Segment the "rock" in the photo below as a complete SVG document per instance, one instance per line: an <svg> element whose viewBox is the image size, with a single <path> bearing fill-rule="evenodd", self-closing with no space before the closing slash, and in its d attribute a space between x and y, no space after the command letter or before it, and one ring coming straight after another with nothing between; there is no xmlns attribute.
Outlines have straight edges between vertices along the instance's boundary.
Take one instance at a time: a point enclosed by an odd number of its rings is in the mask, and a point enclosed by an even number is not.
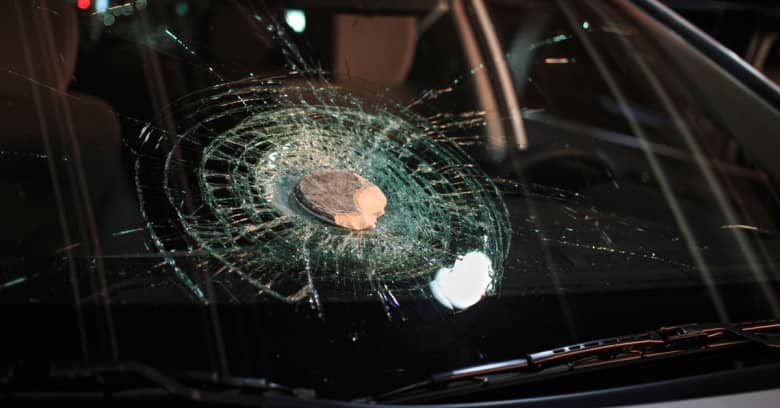
<svg viewBox="0 0 780 408"><path fill-rule="evenodd" d="M301 178L295 188L294 197L301 206L318 218L334 225L353 230L362 230L375 228L378 217L383 215L387 200L381 189L361 176L344 170L319 170L310 173Z"/></svg>

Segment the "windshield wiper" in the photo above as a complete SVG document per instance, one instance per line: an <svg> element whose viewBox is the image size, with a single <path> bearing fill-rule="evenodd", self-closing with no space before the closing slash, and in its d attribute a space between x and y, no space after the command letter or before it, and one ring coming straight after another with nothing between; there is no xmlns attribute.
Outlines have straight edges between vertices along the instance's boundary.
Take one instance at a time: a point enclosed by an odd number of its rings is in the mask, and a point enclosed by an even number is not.
<svg viewBox="0 0 780 408"><path fill-rule="evenodd" d="M374 397L359 399L365 401L400 402L417 401L418 397L434 392L439 393L461 386L487 385L519 376L535 376L553 371L568 371L613 366L634 361L646 361L717 350L748 344L773 349L780 348L780 320L730 324L694 324L670 326L637 334L601 339L533 353L514 359L466 367L434 374L427 380L413 384Z"/></svg>
<svg viewBox="0 0 780 408"><path fill-rule="evenodd" d="M260 402L268 402L268 398L314 398L316 393L312 389L288 387L260 378L236 377L220 377L214 373L198 372L165 373L151 366L131 361L119 361L98 364L92 363L37 364L21 363L6 368L0 379L0 398L23 399L108 399L167 397L201 403L215 403L231 405L256 405Z"/></svg>

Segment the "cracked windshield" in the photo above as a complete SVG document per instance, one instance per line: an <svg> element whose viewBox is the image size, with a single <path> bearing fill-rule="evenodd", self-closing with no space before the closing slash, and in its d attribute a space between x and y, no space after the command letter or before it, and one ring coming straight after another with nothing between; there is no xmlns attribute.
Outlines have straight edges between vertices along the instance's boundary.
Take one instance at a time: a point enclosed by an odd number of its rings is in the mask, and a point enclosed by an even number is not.
<svg viewBox="0 0 780 408"><path fill-rule="evenodd" d="M21 337L7 342L61 338L38 352L37 359L84 360L126 359L159 366L266 378L317 390L317 394L341 399L385 391L438 371L514 357L526 352L668 324L766 319L778 316L779 206L777 185L780 170L759 140L776 136L770 127L744 125L744 115L770 109L744 88L739 106L718 98L717 90L735 86L729 76L624 2L532 1L361 1L13 0L2 12L0 174L0 304Z"/></svg>

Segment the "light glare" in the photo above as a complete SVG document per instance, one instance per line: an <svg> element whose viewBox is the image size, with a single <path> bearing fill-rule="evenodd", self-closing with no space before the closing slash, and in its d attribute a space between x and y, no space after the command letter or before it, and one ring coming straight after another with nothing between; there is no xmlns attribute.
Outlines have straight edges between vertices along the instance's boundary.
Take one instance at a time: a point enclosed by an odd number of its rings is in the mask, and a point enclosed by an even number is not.
<svg viewBox="0 0 780 408"><path fill-rule="evenodd" d="M95 9L97 13L101 13L105 12L108 8L108 0L97 0L95 3Z"/></svg>
<svg viewBox="0 0 780 408"><path fill-rule="evenodd" d="M304 31L306 27L306 18L305 14L302 10L294 9L289 9L285 11L285 21L290 28L296 33L300 33Z"/></svg>
<svg viewBox="0 0 780 408"><path fill-rule="evenodd" d="M492 262L483 252L470 252L456 260L453 268L442 268L437 272L434 280L430 285L431 291L435 299L449 309L466 309L479 302L486 292L492 280Z"/></svg>

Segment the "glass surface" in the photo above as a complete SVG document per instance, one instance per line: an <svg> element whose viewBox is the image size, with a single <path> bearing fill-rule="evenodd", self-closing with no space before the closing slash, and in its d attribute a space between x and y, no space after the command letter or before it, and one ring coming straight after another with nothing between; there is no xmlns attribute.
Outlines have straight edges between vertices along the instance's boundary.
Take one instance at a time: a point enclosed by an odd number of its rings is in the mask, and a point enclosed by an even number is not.
<svg viewBox="0 0 780 408"><path fill-rule="evenodd" d="M35 336L59 336L64 343L39 356L78 359L99 356L140 360L159 366L267 377L316 389L322 395L345 399L385 390L442 370L521 355L575 341L692 321L734 321L778 316L778 178L740 141L773 139L778 121L759 134L735 130L720 100L706 98L672 51L685 45L665 42L645 15L623 4L568 1L416 2L298 1L280 5L258 1L18 1L2 6L1 112L0 299L5 315L44 304L63 316L64 332L16 331L18 345ZM346 170L381 188L388 201L374 228L354 232L305 207L294 192L300 178L320 170ZM743 90L746 112L777 112ZM717 89L734 81L713 68L707 87ZM209 306L193 315L169 305ZM20 327L31 321L17 316Z"/></svg>

